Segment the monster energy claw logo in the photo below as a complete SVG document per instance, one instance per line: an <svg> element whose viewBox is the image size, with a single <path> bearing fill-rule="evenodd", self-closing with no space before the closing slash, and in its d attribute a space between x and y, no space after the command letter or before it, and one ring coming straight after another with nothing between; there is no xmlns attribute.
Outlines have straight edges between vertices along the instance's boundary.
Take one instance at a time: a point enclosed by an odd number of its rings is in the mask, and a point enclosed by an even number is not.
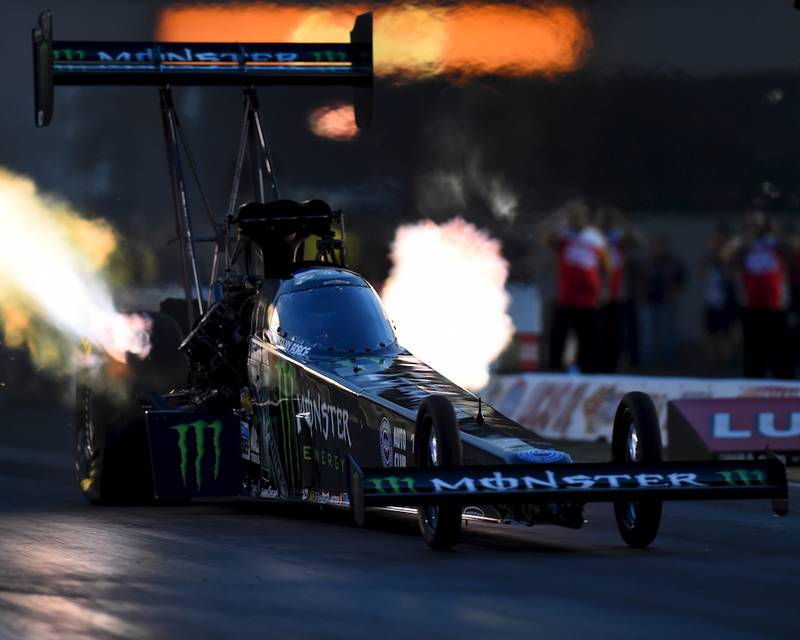
<svg viewBox="0 0 800 640"><path fill-rule="evenodd" d="M392 476L390 477L373 479L369 479L377 491L382 494L386 493L399 494L408 492L412 494L415 490L414 478L410 477L404 477Z"/></svg>
<svg viewBox="0 0 800 640"><path fill-rule="evenodd" d="M727 484L736 486L741 485L749 486L753 484L766 484L767 480L765 472L760 470L736 469L727 471L719 471L718 474L721 475Z"/></svg>
<svg viewBox="0 0 800 640"><path fill-rule="evenodd" d="M206 430L211 430L213 434L212 440L215 458L214 471L214 481L219 477L220 462L222 422L219 420L209 423L204 420L198 420L192 423L176 425L172 427L178 434L178 446L181 458L181 475L184 487L187 487L187 474L188 460L187 433L193 428L195 439L196 453L194 462L196 486L199 491L202 485L202 464L205 452L205 438Z"/></svg>

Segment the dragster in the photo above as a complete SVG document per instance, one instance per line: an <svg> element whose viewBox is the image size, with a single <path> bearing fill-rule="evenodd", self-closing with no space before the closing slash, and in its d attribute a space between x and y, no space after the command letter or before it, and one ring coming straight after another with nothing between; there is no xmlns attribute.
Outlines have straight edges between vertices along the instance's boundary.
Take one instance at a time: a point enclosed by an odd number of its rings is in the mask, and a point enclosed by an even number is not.
<svg viewBox="0 0 800 640"><path fill-rule="evenodd" d="M372 111L372 16L358 15L348 43L120 43L53 40L51 15L43 12L33 33L36 125L43 126L52 120L54 85L133 85L159 89L185 289L185 306L150 313L152 350L145 360L129 355L124 373L109 373L107 364L79 371L75 427L75 463L79 488L93 505L229 496L309 503L350 510L359 524L370 507L416 507L421 533L431 548L448 550L456 544L464 517L483 517L500 521L582 528L587 502L612 502L622 540L634 547L648 546L657 537L664 500L721 499L769 499L777 515L789 510L784 464L771 454L754 461L689 462L663 461L658 417L651 398L635 391L624 396L615 415L609 463L583 464L483 403L480 398L452 383L400 345L377 293L363 277L347 268L343 214L319 199L299 202L281 199L255 89L260 85L353 85L357 125L367 125ZM227 211L214 226L214 257L207 273L199 266L183 171L186 143L173 99L173 86L233 85L243 88L244 113ZM240 183L247 164L253 178L255 202L240 202Z"/></svg>

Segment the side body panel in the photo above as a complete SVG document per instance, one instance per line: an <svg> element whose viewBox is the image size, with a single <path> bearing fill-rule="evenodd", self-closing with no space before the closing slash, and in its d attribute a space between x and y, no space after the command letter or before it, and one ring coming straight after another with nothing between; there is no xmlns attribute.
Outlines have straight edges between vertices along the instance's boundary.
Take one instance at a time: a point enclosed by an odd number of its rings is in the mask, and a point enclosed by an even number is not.
<svg viewBox="0 0 800 640"><path fill-rule="evenodd" d="M330 503L347 503L346 458L350 455L370 466L382 467L405 466L412 460L415 422L389 408L380 406L312 368L290 358L260 337L252 336L250 345L248 363L253 409L252 429L256 429L262 444L260 453L261 487L258 495Z"/></svg>

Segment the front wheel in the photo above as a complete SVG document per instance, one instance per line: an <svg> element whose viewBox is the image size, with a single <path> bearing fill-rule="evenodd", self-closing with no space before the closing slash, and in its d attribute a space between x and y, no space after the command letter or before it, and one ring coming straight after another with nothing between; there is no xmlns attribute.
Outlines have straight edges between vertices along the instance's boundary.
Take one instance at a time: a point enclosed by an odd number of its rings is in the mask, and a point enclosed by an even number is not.
<svg viewBox="0 0 800 640"><path fill-rule="evenodd" d="M461 466L463 458L458 422L452 404L443 396L431 395L422 402L417 417L417 427L415 439L416 461L418 467L451 466ZM461 532L462 509L461 505L447 504L419 506L418 510L418 521L423 538L430 547L436 550L451 550L455 545Z"/></svg>
<svg viewBox="0 0 800 640"><path fill-rule="evenodd" d="M630 392L623 397L619 405L614 419L612 441L612 460L617 463L657 463L662 461L662 448L658 415L654 404L650 396L642 392ZM645 548L656 538L659 529L662 511L662 502L658 500L649 500L645 502L621 501L614 502L615 517L620 535L629 546L636 548Z"/></svg>

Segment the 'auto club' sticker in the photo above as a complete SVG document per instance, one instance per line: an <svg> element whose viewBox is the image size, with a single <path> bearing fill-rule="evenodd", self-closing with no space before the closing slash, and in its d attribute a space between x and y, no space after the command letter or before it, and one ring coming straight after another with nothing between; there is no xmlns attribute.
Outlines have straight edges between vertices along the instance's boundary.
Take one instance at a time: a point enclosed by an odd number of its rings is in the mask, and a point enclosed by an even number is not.
<svg viewBox="0 0 800 640"><path fill-rule="evenodd" d="M403 467L407 466L407 460L406 456L407 448L407 436L405 428L395 426L393 430L394 462L394 467Z"/></svg>
<svg viewBox="0 0 800 640"><path fill-rule="evenodd" d="M384 467L389 467L393 466L394 450L394 446L391 427L388 420L385 416L381 418L379 429L379 443L382 463Z"/></svg>
<svg viewBox="0 0 800 640"><path fill-rule="evenodd" d="M404 428L396 426L392 427L387 418L382 416L379 426L379 443L382 463L384 467L403 467L407 466L407 434Z"/></svg>

